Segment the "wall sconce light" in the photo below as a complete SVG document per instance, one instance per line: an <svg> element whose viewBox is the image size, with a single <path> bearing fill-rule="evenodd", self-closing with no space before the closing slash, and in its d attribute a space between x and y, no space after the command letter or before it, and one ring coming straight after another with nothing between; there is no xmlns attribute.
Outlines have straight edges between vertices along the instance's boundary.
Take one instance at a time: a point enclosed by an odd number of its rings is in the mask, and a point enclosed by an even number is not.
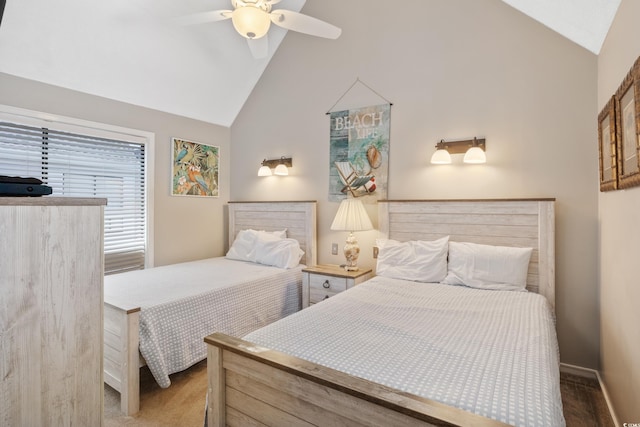
<svg viewBox="0 0 640 427"><path fill-rule="evenodd" d="M486 163L486 157L485 153L486 147L486 140L474 138L469 140L450 141L446 142L442 140L435 145L437 149L432 156L431 161L432 164L451 164L451 154L464 154L463 163L476 164Z"/></svg>
<svg viewBox="0 0 640 427"><path fill-rule="evenodd" d="M274 159L270 160L264 159L262 162L258 172L259 177L269 176L273 175L271 169L275 168L273 174L283 176L289 175L288 167L292 167L292 158L286 158L283 156L279 159Z"/></svg>
<svg viewBox="0 0 640 427"><path fill-rule="evenodd" d="M432 164L451 164L451 157L443 140L441 140L436 146L437 149L432 156L431 161Z"/></svg>
<svg viewBox="0 0 640 427"><path fill-rule="evenodd" d="M272 175L272 172L269 166L265 165L264 161L263 160L262 165L259 169L258 174L259 177L270 176Z"/></svg>

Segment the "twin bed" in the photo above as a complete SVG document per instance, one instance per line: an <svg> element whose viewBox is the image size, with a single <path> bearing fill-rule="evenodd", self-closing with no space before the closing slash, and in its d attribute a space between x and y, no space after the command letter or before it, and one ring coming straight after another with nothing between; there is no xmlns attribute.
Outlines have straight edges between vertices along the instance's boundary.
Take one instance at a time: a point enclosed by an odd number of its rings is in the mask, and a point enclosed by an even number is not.
<svg viewBox="0 0 640 427"><path fill-rule="evenodd" d="M316 265L316 202L229 202L229 246L241 231L251 229L277 233L286 229L287 237L297 240L304 254L298 267L285 269L221 257L160 267L105 277L104 330L104 381L121 394L121 409L127 416L139 410L139 368L146 363L160 387L168 387L170 383L169 375L188 368L206 357L206 346L201 339L215 330L234 336L243 336L252 331L300 310L302 273L303 265Z"/></svg>
<svg viewBox="0 0 640 427"><path fill-rule="evenodd" d="M403 201L379 201L379 229L383 237L399 242L414 241L432 242L448 237L448 260L445 283L428 283L381 275L322 302L248 334L241 339L218 333L207 336L209 381L207 418L209 426L317 425L444 426L507 426L564 426L559 386L559 358L554 319L554 203L552 199L536 200ZM520 280L529 292L481 289L482 282L496 265L506 272L512 269L509 253L525 251L517 248L529 248ZM496 258L475 254L468 265L456 265L467 246L458 241L512 248ZM453 280L473 271L464 287Z"/></svg>

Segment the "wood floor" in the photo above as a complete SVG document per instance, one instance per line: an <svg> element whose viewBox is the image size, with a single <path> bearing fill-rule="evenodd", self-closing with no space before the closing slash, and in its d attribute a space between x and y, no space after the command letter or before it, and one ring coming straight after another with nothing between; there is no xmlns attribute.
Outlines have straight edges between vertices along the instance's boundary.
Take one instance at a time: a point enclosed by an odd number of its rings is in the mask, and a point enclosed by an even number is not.
<svg viewBox="0 0 640 427"><path fill-rule="evenodd" d="M104 409L105 413L104 420L104 427L126 426L131 427L176 427L203 426L207 386L206 359L184 371L170 376L172 384L168 389L159 388L147 367L142 368L140 374L141 381L140 388L140 411L132 417L124 416L120 410L120 394L105 384Z"/></svg>
<svg viewBox="0 0 640 427"><path fill-rule="evenodd" d="M146 367L141 370L141 411L132 417L123 416L119 408L119 394L105 384L105 427L125 426L134 427L183 427L203 425L207 384L206 369L206 361L202 361L186 371L171 375L172 386L161 390ZM601 390L597 381L563 373L561 377L561 389L564 413L567 427L614 427Z"/></svg>
<svg viewBox="0 0 640 427"><path fill-rule="evenodd" d="M615 427L599 384L596 379L590 379L570 374L561 373L561 390L565 420L568 427L578 426L589 427Z"/></svg>

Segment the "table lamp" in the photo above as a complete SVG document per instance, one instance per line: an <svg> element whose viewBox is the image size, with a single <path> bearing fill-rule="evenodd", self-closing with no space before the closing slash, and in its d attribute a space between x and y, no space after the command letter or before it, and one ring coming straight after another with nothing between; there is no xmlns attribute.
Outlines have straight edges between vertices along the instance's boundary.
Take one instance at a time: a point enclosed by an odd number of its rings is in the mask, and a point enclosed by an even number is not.
<svg viewBox="0 0 640 427"><path fill-rule="evenodd" d="M331 226L331 230L338 231L349 231L344 248L344 253L346 260L345 271L358 271L357 260L359 256L360 249L357 243L357 240L353 234L354 231L364 231L373 229L372 224L363 204L359 199L352 198L348 198L341 201L340 205L333 222Z"/></svg>

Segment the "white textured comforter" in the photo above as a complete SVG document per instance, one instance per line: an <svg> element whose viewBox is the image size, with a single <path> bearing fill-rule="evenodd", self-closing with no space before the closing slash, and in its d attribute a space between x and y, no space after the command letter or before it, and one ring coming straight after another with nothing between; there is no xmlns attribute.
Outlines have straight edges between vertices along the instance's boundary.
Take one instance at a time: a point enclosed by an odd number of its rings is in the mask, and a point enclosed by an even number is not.
<svg viewBox="0 0 640 427"><path fill-rule="evenodd" d="M206 346L203 341L204 337L214 332L220 332L239 337L288 315L300 310L302 271L302 266L288 270L219 257L118 274L105 277L105 302L121 302L140 307L140 351L158 384L166 389L171 383L168 375L181 371L206 358Z"/></svg>
<svg viewBox="0 0 640 427"><path fill-rule="evenodd" d="M363 378L517 426L564 426L559 380L559 356L554 320L545 298L534 293L480 290L457 286L411 282L378 277L244 337L248 341L292 355Z"/></svg>

